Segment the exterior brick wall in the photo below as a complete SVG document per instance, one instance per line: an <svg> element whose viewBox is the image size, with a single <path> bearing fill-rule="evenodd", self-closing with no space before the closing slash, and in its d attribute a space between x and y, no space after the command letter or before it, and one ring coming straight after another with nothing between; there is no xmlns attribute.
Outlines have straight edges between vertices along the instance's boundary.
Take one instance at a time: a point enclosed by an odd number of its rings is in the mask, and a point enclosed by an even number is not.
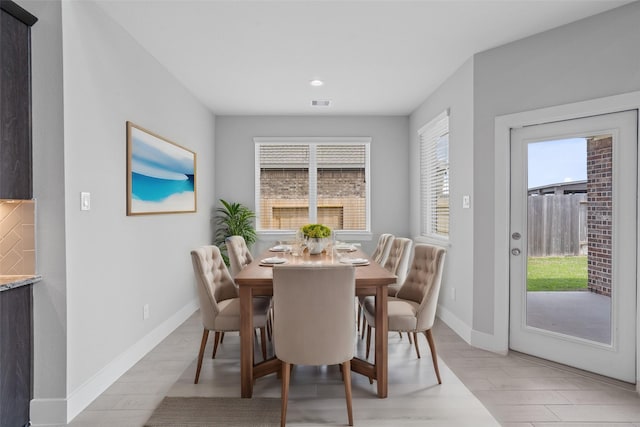
<svg viewBox="0 0 640 427"><path fill-rule="evenodd" d="M318 186L318 222L325 224L334 229L362 230L366 229L366 185L364 169L319 169L317 178ZM308 217L308 169L262 169L260 178L261 182L261 203L260 210L261 214L260 223L262 229L295 229L309 222Z"/></svg>
<svg viewBox="0 0 640 427"><path fill-rule="evenodd" d="M588 138L587 143L587 203L588 269L588 288L591 292L611 296L611 264L612 236L612 165L613 161L612 152L612 137Z"/></svg>

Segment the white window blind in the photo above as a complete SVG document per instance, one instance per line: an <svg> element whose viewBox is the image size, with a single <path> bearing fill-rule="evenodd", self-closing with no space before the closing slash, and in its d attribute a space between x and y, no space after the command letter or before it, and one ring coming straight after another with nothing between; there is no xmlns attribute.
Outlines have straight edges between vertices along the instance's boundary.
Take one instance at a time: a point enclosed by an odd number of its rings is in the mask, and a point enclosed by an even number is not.
<svg viewBox="0 0 640 427"><path fill-rule="evenodd" d="M437 116L418 131L420 146L420 151L421 225L421 236L429 238L448 239L449 231L449 115L447 110Z"/></svg>
<svg viewBox="0 0 640 427"><path fill-rule="evenodd" d="M369 142L359 142L368 138L325 139L302 142L293 138L253 138L256 142L256 211L258 231L293 231L308 223L324 223L336 231L369 232Z"/></svg>

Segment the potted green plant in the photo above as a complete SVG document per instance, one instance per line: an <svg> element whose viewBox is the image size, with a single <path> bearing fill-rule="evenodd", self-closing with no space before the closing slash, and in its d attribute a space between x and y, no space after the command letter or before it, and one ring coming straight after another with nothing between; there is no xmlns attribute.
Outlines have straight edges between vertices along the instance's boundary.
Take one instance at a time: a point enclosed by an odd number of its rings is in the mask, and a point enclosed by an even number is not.
<svg viewBox="0 0 640 427"><path fill-rule="evenodd" d="M226 238L235 235L242 236L249 248L256 241L257 237L256 231L254 225L255 213L250 209L240 203L231 203L224 200L220 199L222 206L216 209L216 222L215 245L219 247L225 263L229 265L228 255L226 245Z"/></svg>
<svg viewBox="0 0 640 427"><path fill-rule="evenodd" d="M311 255L319 254L323 251L328 241L328 239L331 235L331 230L328 226L321 224L308 224L301 227L301 231L306 241L309 252Z"/></svg>

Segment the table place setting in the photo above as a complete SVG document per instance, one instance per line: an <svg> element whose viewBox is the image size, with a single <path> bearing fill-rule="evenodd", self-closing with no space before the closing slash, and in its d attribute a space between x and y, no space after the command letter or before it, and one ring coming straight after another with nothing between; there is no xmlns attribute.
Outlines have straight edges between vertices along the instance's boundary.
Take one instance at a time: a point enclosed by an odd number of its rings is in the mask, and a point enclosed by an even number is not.
<svg viewBox="0 0 640 427"><path fill-rule="evenodd" d="M357 251L357 249L355 245L350 243L336 243L334 246L335 250L339 252L353 252Z"/></svg>
<svg viewBox="0 0 640 427"><path fill-rule="evenodd" d="M283 264L287 262L287 258L275 257L268 257L270 258L265 258L260 260L260 265L263 266L268 266L270 267L277 264Z"/></svg>
<svg viewBox="0 0 640 427"><path fill-rule="evenodd" d="M271 252L289 252L292 250L292 246L291 245L283 244L279 244L269 248L270 253Z"/></svg>
<svg viewBox="0 0 640 427"><path fill-rule="evenodd" d="M364 266L369 265L369 260L366 258L353 258L343 257L339 259L340 263L349 264L351 264L355 266Z"/></svg>

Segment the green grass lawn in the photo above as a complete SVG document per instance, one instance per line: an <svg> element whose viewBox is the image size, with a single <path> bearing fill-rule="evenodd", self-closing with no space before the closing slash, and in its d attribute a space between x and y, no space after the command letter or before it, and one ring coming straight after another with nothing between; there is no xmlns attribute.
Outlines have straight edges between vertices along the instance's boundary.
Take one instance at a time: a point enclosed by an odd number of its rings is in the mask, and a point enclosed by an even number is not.
<svg viewBox="0 0 640 427"><path fill-rule="evenodd" d="M528 257L527 284L527 291L552 291L583 290L587 290L587 256L570 256L566 257Z"/></svg>

